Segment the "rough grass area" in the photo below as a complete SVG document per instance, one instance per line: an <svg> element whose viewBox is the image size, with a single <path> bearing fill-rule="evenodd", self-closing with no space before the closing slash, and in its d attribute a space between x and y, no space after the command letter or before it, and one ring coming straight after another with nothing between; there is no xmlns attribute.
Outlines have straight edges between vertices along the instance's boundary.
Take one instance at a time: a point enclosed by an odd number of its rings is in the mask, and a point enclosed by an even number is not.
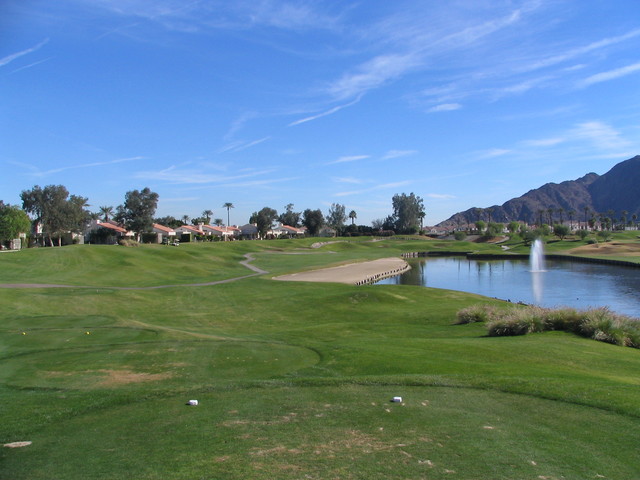
<svg viewBox="0 0 640 480"><path fill-rule="evenodd" d="M569 308L551 309L534 306L516 307L507 309L486 305L473 305L460 310L457 314L456 324L463 324L477 322L485 322L489 336L509 336L548 331L564 331L573 333L596 340L617 345L640 348L640 320L627 316L614 313L605 307L580 310Z"/></svg>
<svg viewBox="0 0 640 480"><path fill-rule="evenodd" d="M481 321L455 325L457 311L480 303L503 313L510 307L503 302L460 292L409 286L377 285L361 286L272 281L271 276L430 249L447 251L470 246L415 238L332 243L311 249L315 239L182 245L178 248L144 245L137 248L82 246L31 250L0 256L0 283L37 283L78 285L70 288L0 288L0 446L0 478L16 480L297 479L621 479L638 478L637 447L640 443L640 351L617 347L557 330L541 335L489 337L485 328L492 312ZM241 263L249 253L255 266L269 273L255 275ZM237 279L229 283L187 286L219 279ZM114 287L174 285L156 290ZM598 330L606 320L596 316L591 323ZM489 252L500 247L481 245ZM186 405L195 398L199 406Z"/></svg>

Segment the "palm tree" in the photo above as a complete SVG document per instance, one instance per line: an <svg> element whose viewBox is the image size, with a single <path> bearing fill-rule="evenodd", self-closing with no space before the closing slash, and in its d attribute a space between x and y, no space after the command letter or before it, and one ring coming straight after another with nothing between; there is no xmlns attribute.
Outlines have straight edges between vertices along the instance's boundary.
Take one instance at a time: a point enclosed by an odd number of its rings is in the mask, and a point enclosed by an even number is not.
<svg viewBox="0 0 640 480"><path fill-rule="evenodd" d="M109 217L113 214L113 207L111 206L101 206L100 209L100 214L102 214L104 219L104 221L109 221Z"/></svg>
<svg viewBox="0 0 640 480"><path fill-rule="evenodd" d="M629 212L626 210L622 210L621 213L621 222L623 227L622 229L624 230L627 224L627 217Z"/></svg>
<svg viewBox="0 0 640 480"><path fill-rule="evenodd" d="M184 225L187 225L190 218L189 215L183 215L181 218L183 222Z"/></svg>
<svg viewBox="0 0 640 480"><path fill-rule="evenodd" d="M485 211L487 212L488 218L488 223L492 223L492 214L494 210L493 208L487 208Z"/></svg>
<svg viewBox="0 0 640 480"><path fill-rule="evenodd" d="M228 215L227 226L228 227L230 223L229 218L229 212L230 208L234 208L234 206L231 202L227 202L223 204L223 208L226 208L227 210Z"/></svg>
<svg viewBox="0 0 640 480"><path fill-rule="evenodd" d="M575 210L570 210L568 213L569 218L570 222L570 230L573 230L573 224L572 226L573 220L573 219L576 213Z"/></svg>
<svg viewBox="0 0 640 480"><path fill-rule="evenodd" d="M213 211L208 209L202 212L202 216L205 218L207 224L210 224L211 220L211 215L212 217Z"/></svg>
<svg viewBox="0 0 640 480"><path fill-rule="evenodd" d="M348 216L348 218L350 218L352 222L352 225L354 225L354 221L357 217L355 210L351 210Z"/></svg>
<svg viewBox="0 0 640 480"><path fill-rule="evenodd" d="M587 221L588 223L587 216L589 211L589 207L587 206L586 206L583 208L584 212L584 217L585 227L586 229Z"/></svg>
<svg viewBox="0 0 640 480"><path fill-rule="evenodd" d="M219 226L221 226L223 224L223 220L220 218L216 218L214 221L214 225Z"/></svg>

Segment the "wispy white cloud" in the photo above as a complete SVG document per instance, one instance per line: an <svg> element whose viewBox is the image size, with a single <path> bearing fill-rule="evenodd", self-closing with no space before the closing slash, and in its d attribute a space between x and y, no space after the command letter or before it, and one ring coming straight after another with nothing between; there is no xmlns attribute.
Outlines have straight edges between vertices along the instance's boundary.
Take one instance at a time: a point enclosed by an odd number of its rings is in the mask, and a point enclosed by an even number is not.
<svg viewBox="0 0 640 480"><path fill-rule="evenodd" d="M386 160L398 158L408 156L415 155L413 154L419 153L415 150L389 150L387 153L382 156L381 160Z"/></svg>
<svg viewBox="0 0 640 480"><path fill-rule="evenodd" d="M428 198L439 199L452 199L457 198L455 195L447 194L429 193L425 196Z"/></svg>
<svg viewBox="0 0 640 480"><path fill-rule="evenodd" d="M45 62L52 59L54 57L48 57L48 58L38 61L32 63L18 68L10 72L10 74L14 74L18 72L35 66Z"/></svg>
<svg viewBox="0 0 640 480"><path fill-rule="evenodd" d="M621 35L602 39L583 46L578 47L559 53L555 54L543 59L529 63L522 69L529 71L547 67L571 60L579 56L599 50L612 45L632 39L640 35L640 29L636 29Z"/></svg>
<svg viewBox="0 0 640 480"><path fill-rule="evenodd" d="M0 67L4 66L8 64L14 60L30 53L32 53L38 50L43 46L49 42L49 38L44 39L44 40L32 47L12 54L6 56L0 59Z"/></svg>
<svg viewBox="0 0 640 480"><path fill-rule="evenodd" d="M46 170L40 170L39 168L32 166L27 166L31 171L30 175L36 177L45 177L65 171L79 169L90 168L111 165L127 162L139 161L146 158L142 156L136 156L134 157L130 157L101 162L94 162L76 165L62 167Z"/></svg>
<svg viewBox="0 0 640 480"><path fill-rule="evenodd" d="M354 100L346 104L342 105L336 106L328 110L321 113L303 118L295 121L288 124L289 127L297 125L311 121L330 115L334 114L343 109L354 105L360 101L362 97L360 96Z"/></svg>
<svg viewBox="0 0 640 480"><path fill-rule="evenodd" d="M612 80L635 73L640 71L640 62L612 70L592 75L583 80L579 84L580 86L585 87L598 83Z"/></svg>
<svg viewBox="0 0 640 480"><path fill-rule="evenodd" d="M239 2L244 12L250 19L253 24L264 25L284 29L288 29L299 30L303 29L334 28L339 21L339 16L332 16L313 7L312 3L302 2L293 2L266 0L261 1Z"/></svg>
<svg viewBox="0 0 640 480"><path fill-rule="evenodd" d="M296 182L301 178L298 177L278 177L274 178L259 180L252 180L233 182L224 185L227 187L262 187L277 184Z"/></svg>
<svg viewBox="0 0 640 480"><path fill-rule="evenodd" d="M336 177L331 179L337 183L357 184L361 184L364 183L364 180L352 177Z"/></svg>
<svg viewBox="0 0 640 480"><path fill-rule="evenodd" d="M250 148L267 141L271 139L271 136L267 136L262 138L248 142L244 141L235 141L228 144L221 148L217 153L234 152L238 152Z"/></svg>
<svg viewBox="0 0 640 480"><path fill-rule="evenodd" d="M486 159L500 157L509 154L513 153L513 150L507 149L494 148L487 151L483 153L478 157L481 159Z"/></svg>
<svg viewBox="0 0 640 480"><path fill-rule="evenodd" d="M399 54L394 53L392 54L385 54L377 56L357 67L354 72L344 74L341 78L331 84L327 89L329 94L338 99L344 99L363 95L367 92L398 78L422 64L419 58L415 53Z"/></svg>
<svg viewBox="0 0 640 480"><path fill-rule="evenodd" d="M458 103L443 103L445 104L440 104L430 108L427 112L437 112L452 111L457 110L462 108L462 105Z"/></svg>
<svg viewBox="0 0 640 480"><path fill-rule="evenodd" d="M262 138L249 142L238 147L233 150L235 152L241 151L255 146L271 139L271 136L267 136Z"/></svg>
<svg viewBox="0 0 640 480"><path fill-rule="evenodd" d="M524 142L525 145L535 147L548 147L555 146L562 143L566 141L566 138L557 137L552 138L540 139L528 140Z"/></svg>
<svg viewBox="0 0 640 480"><path fill-rule="evenodd" d="M228 130L223 137L224 140L228 142L232 140L235 136L237 132L243 128L247 122L257 117L259 115L255 112L251 111L250 112L246 112L241 115L232 122Z"/></svg>
<svg viewBox="0 0 640 480"><path fill-rule="evenodd" d="M601 121L591 121L578 124L570 133L575 139L582 140L587 140L597 147L605 150L620 149L626 149L631 143L623 138L620 132L615 129L611 126Z"/></svg>
<svg viewBox="0 0 640 480"><path fill-rule="evenodd" d="M335 164L352 162L365 159L370 158L370 155L354 155L352 156L343 156L333 161L326 163L326 165L331 165Z"/></svg>
<svg viewBox="0 0 640 480"><path fill-rule="evenodd" d="M396 182L381 184L364 189L352 191L347 191L336 193L335 196L339 197L357 195L382 190L388 190L393 188L397 188L409 185L412 182L408 181L400 181Z"/></svg>
<svg viewBox="0 0 640 480"><path fill-rule="evenodd" d="M235 175L225 175L218 173L212 173L202 168L191 168L179 167L174 165L158 171L141 171L135 174L133 177L166 182L172 184L190 184L194 185L215 184L221 184L228 185L234 182L251 178L267 175L273 173L274 169L256 170L248 170L243 173Z"/></svg>
<svg viewBox="0 0 640 480"><path fill-rule="evenodd" d="M333 29L340 25L340 15L333 15L308 2L298 2L267 0L259 0L224 2L193 0L189 2L172 0L131 0L124 2L120 0L97 0L98 4L111 13L126 17L142 19L148 22L153 22L168 30L184 32L199 32L211 29L229 29L244 30L254 27L267 27L296 31L322 29Z"/></svg>

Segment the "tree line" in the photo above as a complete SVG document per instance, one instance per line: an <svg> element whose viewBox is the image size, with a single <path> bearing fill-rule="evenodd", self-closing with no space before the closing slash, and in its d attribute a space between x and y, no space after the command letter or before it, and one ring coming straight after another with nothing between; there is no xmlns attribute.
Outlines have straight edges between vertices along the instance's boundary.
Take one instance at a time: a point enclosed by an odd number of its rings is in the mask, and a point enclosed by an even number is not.
<svg viewBox="0 0 640 480"><path fill-rule="evenodd" d="M61 245L63 237L71 233L81 234L92 219L112 220L138 235L152 231L154 222L173 228L187 224L190 219L195 226L201 223L223 225L223 219L212 218L213 210L204 210L201 216L193 218L185 215L179 219L171 216L155 217L159 195L148 188L126 192L123 203L115 208L111 206L100 206L98 212L89 211L88 198L72 194L62 185L50 185L43 187L37 185L30 189L21 191L22 208L4 204L0 199L0 242L4 243L17 237L20 233L29 232L33 221L35 239L42 245ZM395 194L392 199L393 213L383 219L373 221L371 226L356 225L357 214L354 209L348 213L344 204L333 203L325 216L320 209L307 209L295 212L293 203L286 204L282 213L270 207L265 207L251 214L248 222L256 225L262 237L276 222L296 228L305 227L310 235L316 235L326 226L332 228L339 235L358 235L378 233L382 231L393 233L418 233L421 229L425 214L423 200L413 193L409 194ZM227 202L222 205L227 214L227 225L230 225L230 209L234 208L233 203Z"/></svg>

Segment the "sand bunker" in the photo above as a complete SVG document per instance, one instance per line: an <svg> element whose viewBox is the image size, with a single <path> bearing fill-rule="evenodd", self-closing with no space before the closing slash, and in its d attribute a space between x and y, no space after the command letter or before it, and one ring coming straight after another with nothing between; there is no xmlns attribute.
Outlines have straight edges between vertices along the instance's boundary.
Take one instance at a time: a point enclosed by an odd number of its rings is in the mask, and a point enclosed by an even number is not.
<svg viewBox="0 0 640 480"><path fill-rule="evenodd" d="M570 250L569 253L588 255L598 255L633 256L640 254L640 243L627 243L611 242L609 243L605 243L581 246Z"/></svg>
<svg viewBox="0 0 640 480"><path fill-rule="evenodd" d="M343 283L352 285L372 282L387 277L402 273L410 268L408 264L403 259L395 257L391 257L365 262L348 264L339 266L275 277L274 280L287 281L324 282Z"/></svg>

